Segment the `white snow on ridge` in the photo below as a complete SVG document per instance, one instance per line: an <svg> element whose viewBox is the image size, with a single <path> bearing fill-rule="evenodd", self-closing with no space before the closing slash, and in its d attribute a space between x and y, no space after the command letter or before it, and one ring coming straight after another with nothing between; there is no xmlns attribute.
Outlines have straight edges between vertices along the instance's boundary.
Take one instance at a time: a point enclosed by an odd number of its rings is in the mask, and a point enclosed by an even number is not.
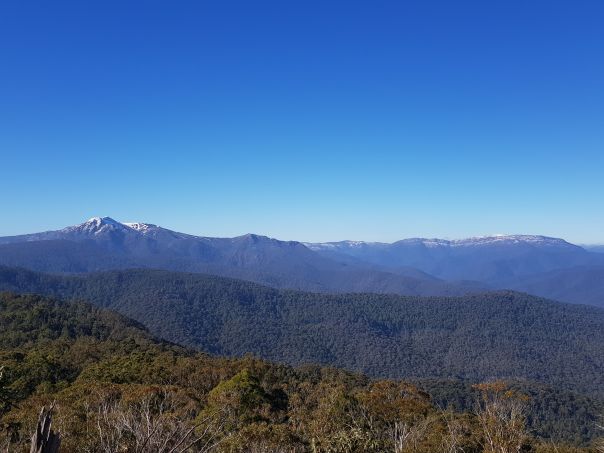
<svg viewBox="0 0 604 453"><path fill-rule="evenodd" d="M569 243L562 239L536 235L497 235L493 236L476 237L450 241L450 246L467 246L478 245L505 244L520 244L522 243L536 245L570 245Z"/></svg>
<svg viewBox="0 0 604 453"><path fill-rule="evenodd" d="M156 237L160 235L170 235L174 238L207 240L208 238L172 231L153 224L141 222L119 222L109 217L93 217L83 223L78 225L67 227L57 232L80 235L90 235L94 236L113 231L121 231L125 233L138 234L145 236Z"/></svg>
<svg viewBox="0 0 604 453"><path fill-rule="evenodd" d="M302 242L303 245L310 249L315 251L324 250L335 250L345 248L359 248L365 246L386 246L390 244L375 242L357 241L347 240L343 240L345 241L334 242L316 243Z"/></svg>
<svg viewBox="0 0 604 453"><path fill-rule="evenodd" d="M430 248L477 247L497 245L520 245L524 244L538 246L577 247L564 240L540 235L499 235L494 235L451 240L432 238L410 238L401 240L394 243L372 242L348 240L336 242L314 243L305 242L301 244L314 251L333 251L360 250L366 247L377 248L387 248L392 245L404 246L409 245L416 245ZM177 232L163 228L153 224L138 222L119 222L109 217L92 217L82 224L67 227L54 233L69 233L79 235L97 235L113 231L121 231L153 237L163 236L168 234L175 238L182 238L210 240L214 239Z"/></svg>
<svg viewBox="0 0 604 453"><path fill-rule="evenodd" d="M138 222L124 222L123 225L140 232L146 232L150 230L156 228L154 229L160 228L155 225Z"/></svg>
<svg viewBox="0 0 604 453"><path fill-rule="evenodd" d="M93 217L81 224L64 228L59 232L68 233L91 234L97 235L103 232L129 228L109 217Z"/></svg>
<svg viewBox="0 0 604 453"><path fill-rule="evenodd" d="M463 247L493 245L502 244L520 244L543 245L571 246L573 245L562 239L538 235L494 235L490 236L475 237L453 240L449 240L434 238L411 238L400 240L393 244L420 244L426 247L432 248L443 247ZM389 246L390 244L375 242L353 241L342 241L340 242L312 243L303 243L309 248L316 251L325 250L333 250L355 248L367 245Z"/></svg>

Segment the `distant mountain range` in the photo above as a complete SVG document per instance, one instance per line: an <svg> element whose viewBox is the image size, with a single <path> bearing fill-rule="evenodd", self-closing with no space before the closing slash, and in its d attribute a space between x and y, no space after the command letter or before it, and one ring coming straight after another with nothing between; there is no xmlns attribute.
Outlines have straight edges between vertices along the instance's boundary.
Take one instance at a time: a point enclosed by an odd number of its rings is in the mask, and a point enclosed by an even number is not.
<svg viewBox="0 0 604 453"><path fill-rule="evenodd" d="M523 235L482 237L451 241L436 239L406 239L391 244L348 241L325 243L305 243L293 241L282 241L252 234L231 238L201 237L173 231L149 223L122 223L108 217L95 217L81 224L54 231L0 238L0 264L53 273L77 273L130 268L153 268L175 271L198 272L244 279L275 287L320 292L368 292L410 295L459 295L493 289L514 289L564 301L604 306L604 255L556 238Z"/></svg>
<svg viewBox="0 0 604 453"><path fill-rule="evenodd" d="M333 259L344 259L350 257L392 270L409 267L415 268L434 276L448 280L457 279L472 280L496 284L511 277L520 277L578 265L594 264L601 257L596 257L584 249L560 239L541 236L515 235L473 238L454 241L416 238L403 240L390 244L347 241L332 243L306 244L310 249Z"/></svg>

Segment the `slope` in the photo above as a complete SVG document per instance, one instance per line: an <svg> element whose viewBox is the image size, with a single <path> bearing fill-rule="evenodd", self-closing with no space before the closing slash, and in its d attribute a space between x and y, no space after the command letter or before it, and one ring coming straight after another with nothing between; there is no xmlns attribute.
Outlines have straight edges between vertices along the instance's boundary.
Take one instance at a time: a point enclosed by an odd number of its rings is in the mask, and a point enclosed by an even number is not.
<svg viewBox="0 0 604 453"><path fill-rule="evenodd" d="M327 364L367 373L372 376L403 378L461 378L475 381L492 378L518 378L534 380L594 395L602 395L604 362L604 310L593 307L558 303L520 293L502 292L462 297L406 297L370 294L331 295L277 290L242 281L195 274L174 273L163 271L116 271L75 277L55 276L5 268L0 271L0 288L22 292L32 292L91 301L97 305L114 309L145 324L154 334L171 341L200 348L211 353L236 356L251 352L264 358L296 365L309 362Z"/></svg>
<svg viewBox="0 0 604 453"><path fill-rule="evenodd" d="M142 441L151 452L175 445L194 428L201 434L192 451L283 451L354 451L377 452L393 450L390 428L397 419L424 428L415 439L416 452L431 452L447 441L447 426L454 422L464 433L455 437L463 451L479 452L482 434L473 414L438 410L427 394L410 383L372 380L339 370L311 366L295 369L250 358L229 360L198 353L155 339L138 323L112 312L79 302L65 302L33 295L0 294L0 446L14 452L27 449L31 427L41 405L53 403L56 423L63 439L62 451L129 451L139 449ZM556 392L542 386L510 383L537 398L529 407L529 431L550 439L585 444L595 437L594 423L599 409L598 403L572 393ZM435 403L457 405L458 400L471 401L479 395L465 383L431 381L421 385L433 394ZM542 445L538 440L528 437L526 448ZM363 421L371 417L369 426Z"/></svg>

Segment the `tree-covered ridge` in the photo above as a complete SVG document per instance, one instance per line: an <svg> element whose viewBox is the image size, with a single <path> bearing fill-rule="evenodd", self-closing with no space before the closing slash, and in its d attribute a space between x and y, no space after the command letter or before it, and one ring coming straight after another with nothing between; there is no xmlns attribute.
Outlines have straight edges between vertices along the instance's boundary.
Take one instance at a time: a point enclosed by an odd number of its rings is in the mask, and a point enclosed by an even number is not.
<svg viewBox="0 0 604 453"><path fill-rule="evenodd" d="M551 384L559 388L602 397L604 389L604 310L593 307L557 303L519 293L501 292L459 297L406 297L390 295L362 294L333 295L277 290L248 282L205 275L145 270L116 271L80 276L56 276L6 268L0 268L0 288L22 292L40 293L64 298L87 300L99 306L111 308L144 324L155 335L177 343L195 347L214 354L234 356L252 353L263 358L295 365L313 363L332 365L369 374L375 377L426 379L431 378L466 379L473 382L494 378L525 379Z"/></svg>
<svg viewBox="0 0 604 453"><path fill-rule="evenodd" d="M66 304L58 300L33 295L13 298L5 297L0 299L0 348L25 347L59 339L67 339L72 340L82 337L90 337L96 340L104 341L110 338L115 341L125 338L137 337L145 338L144 327L139 323L111 311L101 309L88 304Z"/></svg>
<svg viewBox="0 0 604 453"><path fill-rule="evenodd" d="M490 447L495 427L503 433L499 441L510 452L517 447L527 452L593 452L590 448L566 448L559 440L538 440L524 425L527 417L524 392L502 383L492 383L468 388L465 398L475 400L474 410L462 412L438 408L434 397L407 381L371 380L364 376L329 368L306 366L297 369L252 358L224 359L193 352L175 345L155 340L139 325L119 315L81 303L65 303L33 295L23 296L5 293L0 295L0 425L0 448L8 446L9 451L25 451L40 406L54 402L55 426L62 435L62 452L101 451L332 452L495 452ZM520 411L511 421L506 418L517 406Z"/></svg>

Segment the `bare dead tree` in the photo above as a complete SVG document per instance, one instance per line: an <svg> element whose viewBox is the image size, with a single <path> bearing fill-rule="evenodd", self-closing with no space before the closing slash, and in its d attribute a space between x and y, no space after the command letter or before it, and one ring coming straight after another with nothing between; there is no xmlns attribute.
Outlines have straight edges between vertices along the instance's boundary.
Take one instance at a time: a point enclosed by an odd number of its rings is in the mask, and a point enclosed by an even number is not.
<svg viewBox="0 0 604 453"><path fill-rule="evenodd" d="M402 453L406 448L409 442L410 438L412 434L411 427L407 423L401 422L395 422L393 430L394 448L394 453Z"/></svg>
<svg viewBox="0 0 604 453"><path fill-rule="evenodd" d="M462 441L464 436L465 428L462 422L461 422L450 412L441 410L441 416L446 428L446 433L443 437L442 442L442 453L462 453L465 451L462 445Z"/></svg>
<svg viewBox="0 0 604 453"><path fill-rule="evenodd" d="M192 449L197 452L203 453L212 451L221 442L222 424L214 419L204 418L191 422L175 413L176 406L170 393L167 392L161 395L150 395L135 403L124 403L120 401L103 401L97 406L94 423L97 433L91 444L86 447L86 451L92 452L113 453L126 450L136 453L152 452L161 453L183 453Z"/></svg>
<svg viewBox="0 0 604 453"><path fill-rule="evenodd" d="M50 408L43 407L40 413L35 433L32 435L30 453L58 453L61 441L60 439L60 435L52 430L52 414L53 406L49 407Z"/></svg>
<svg viewBox="0 0 604 453"><path fill-rule="evenodd" d="M394 453L413 452L418 451L420 444L424 438L427 430L432 420L426 418L418 421L412 424L400 421L395 422L392 431L394 443Z"/></svg>
<svg viewBox="0 0 604 453"><path fill-rule="evenodd" d="M10 403L9 392L7 388L7 385L5 373L5 367L0 365L0 417L10 410Z"/></svg>
<svg viewBox="0 0 604 453"><path fill-rule="evenodd" d="M478 421L482 429L484 449L484 453L519 453L526 438L525 424L526 398L509 389L503 382L493 382L474 386L481 392L481 398L477 406L476 413Z"/></svg>
<svg viewBox="0 0 604 453"><path fill-rule="evenodd" d="M596 447L596 451L597 449L598 453L604 453L604 438L600 438L597 442ZM604 432L604 425L599 425L601 424L597 425L598 429Z"/></svg>

